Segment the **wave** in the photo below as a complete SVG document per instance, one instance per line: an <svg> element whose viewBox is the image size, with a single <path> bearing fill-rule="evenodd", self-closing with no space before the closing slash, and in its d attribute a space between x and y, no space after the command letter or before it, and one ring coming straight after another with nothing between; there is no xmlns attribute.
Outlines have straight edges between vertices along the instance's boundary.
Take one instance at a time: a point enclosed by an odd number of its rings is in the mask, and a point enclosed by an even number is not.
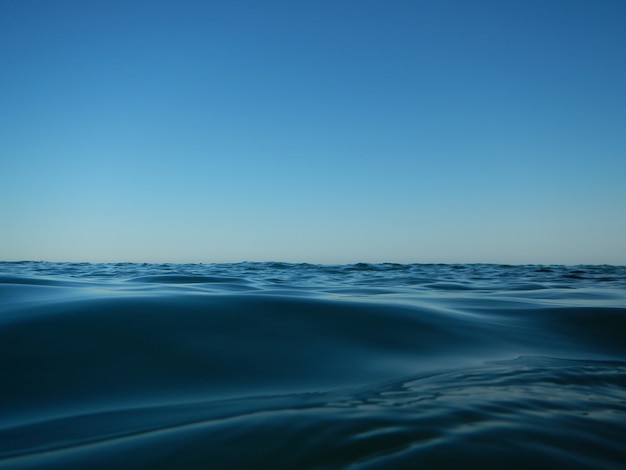
<svg viewBox="0 0 626 470"><path fill-rule="evenodd" d="M626 362L613 361L579 361L537 357L523 357L480 367L419 376L406 381L325 392L245 397L197 402L189 401L153 406L140 405L70 414L0 431L0 452L7 466L59 468L110 468L113 464L131 468L356 468L431 468L465 466L500 468L503 462L515 469L536 466L543 468L620 468L623 461L626 374Z"/></svg>
<svg viewBox="0 0 626 470"><path fill-rule="evenodd" d="M34 263L0 263L0 367L4 377L0 402L0 466L8 468L109 468L113 465L136 468L402 468L472 465L486 467L566 466L574 468L618 468L626 457L621 444L626 436L626 344L622 341L626 323L622 270L614 267L534 267L377 265L329 266L243 263L236 265L87 265L39 266Z"/></svg>

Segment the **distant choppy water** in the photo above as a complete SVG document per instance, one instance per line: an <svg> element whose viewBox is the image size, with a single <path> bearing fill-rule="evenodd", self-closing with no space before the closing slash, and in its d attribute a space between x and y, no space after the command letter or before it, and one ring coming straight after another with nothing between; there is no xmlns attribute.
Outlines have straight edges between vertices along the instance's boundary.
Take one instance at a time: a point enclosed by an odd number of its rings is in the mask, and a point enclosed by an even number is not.
<svg viewBox="0 0 626 470"><path fill-rule="evenodd" d="M268 469L523 468L624 468L626 461L626 267L592 266L404 265L389 264L328 266L263 263L200 265L24 263L0 263L0 468L147 468Z"/></svg>

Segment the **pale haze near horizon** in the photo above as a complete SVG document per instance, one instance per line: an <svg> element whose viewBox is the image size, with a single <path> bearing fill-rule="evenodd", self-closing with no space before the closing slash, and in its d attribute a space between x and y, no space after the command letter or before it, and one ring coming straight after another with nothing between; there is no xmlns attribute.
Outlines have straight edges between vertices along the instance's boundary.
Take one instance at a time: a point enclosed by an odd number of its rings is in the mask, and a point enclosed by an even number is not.
<svg viewBox="0 0 626 470"><path fill-rule="evenodd" d="M372 262L475 262L525 264L626 264L626 1L265 1L66 1L0 0L0 260L191 262L279 261L325 263Z"/></svg>

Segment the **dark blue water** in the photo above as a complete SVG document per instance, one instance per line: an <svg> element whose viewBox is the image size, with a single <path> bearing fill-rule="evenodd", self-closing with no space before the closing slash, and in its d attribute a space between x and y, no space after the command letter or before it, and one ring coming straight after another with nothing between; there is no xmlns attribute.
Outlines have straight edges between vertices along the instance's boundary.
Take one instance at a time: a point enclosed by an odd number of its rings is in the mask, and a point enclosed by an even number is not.
<svg viewBox="0 0 626 470"><path fill-rule="evenodd" d="M626 267L596 266L400 265L391 264L326 266L265 263L202 265L24 263L0 263L0 468L223 468L318 469L473 468L623 468L626 461Z"/></svg>

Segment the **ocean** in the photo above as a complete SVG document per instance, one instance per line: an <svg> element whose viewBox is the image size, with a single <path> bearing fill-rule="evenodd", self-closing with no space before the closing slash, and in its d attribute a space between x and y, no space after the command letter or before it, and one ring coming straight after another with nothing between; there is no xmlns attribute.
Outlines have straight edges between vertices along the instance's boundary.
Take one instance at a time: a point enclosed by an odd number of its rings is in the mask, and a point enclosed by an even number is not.
<svg viewBox="0 0 626 470"><path fill-rule="evenodd" d="M380 469L513 468L626 469L626 266L550 266L383 264L321 265L276 263L176 264L1 262L0 273L0 469Z"/></svg>

